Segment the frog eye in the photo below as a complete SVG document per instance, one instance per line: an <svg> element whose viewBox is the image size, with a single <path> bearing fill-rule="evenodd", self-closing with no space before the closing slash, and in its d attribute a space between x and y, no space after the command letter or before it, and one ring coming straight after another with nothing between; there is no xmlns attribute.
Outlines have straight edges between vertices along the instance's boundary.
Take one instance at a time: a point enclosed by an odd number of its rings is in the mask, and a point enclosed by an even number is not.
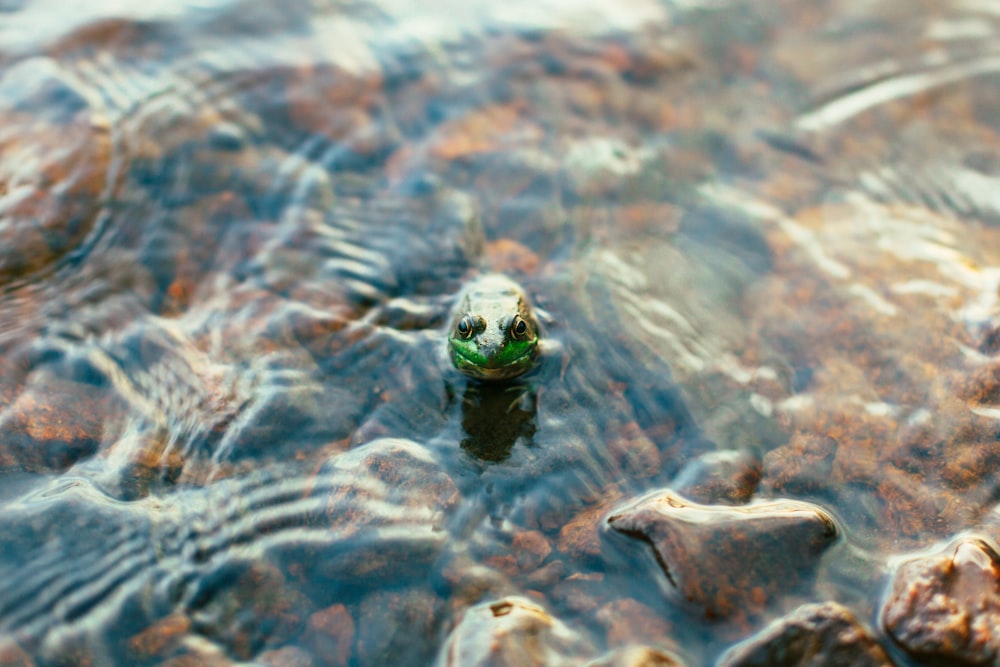
<svg viewBox="0 0 1000 667"><path fill-rule="evenodd" d="M527 336L528 328L527 323L519 315L515 315L510 326L510 331L513 337L517 339L523 339Z"/></svg>
<svg viewBox="0 0 1000 667"><path fill-rule="evenodd" d="M466 315L459 320L456 326L456 329L459 335L463 338L469 338L473 331L473 322L470 316Z"/></svg>

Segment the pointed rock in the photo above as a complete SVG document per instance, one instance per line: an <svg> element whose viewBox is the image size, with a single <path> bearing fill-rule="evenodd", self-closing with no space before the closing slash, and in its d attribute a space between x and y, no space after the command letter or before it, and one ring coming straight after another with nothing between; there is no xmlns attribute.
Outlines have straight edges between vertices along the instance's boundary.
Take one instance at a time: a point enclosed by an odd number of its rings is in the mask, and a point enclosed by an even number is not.
<svg viewBox="0 0 1000 667"><path fill-rule="evenodd" d="M770 667L778 664L787 667L892 667L893 663L868 629L864 627L848 609L835 602L803 605L784 618L779 619L757 634L727 651L717 663L717 667Z"/></svg>
<svg viewBox="0 0 1000 667"><path fill-rule="evenodd" d="M1000 558L995 548L983 539L963 538L950 543L943 551L906 561L896 572L890 594L882 610L882 622L889 636L915 659L935 664L960 665L996 665L1000 659Z"/></svg>
<svg viewBox="0 0 1000 667"><path fill-rule="evenodd" d="M609 516L608 523L614 530L650 542L669 580L683 599L700 609L707 618L729 617L739 613L759 611L774 597L804 581L823 552L836 538L838 530L832 517L816 505L788 500L771 501L736 507L693 503L668 490L649 496Z"/></svg>

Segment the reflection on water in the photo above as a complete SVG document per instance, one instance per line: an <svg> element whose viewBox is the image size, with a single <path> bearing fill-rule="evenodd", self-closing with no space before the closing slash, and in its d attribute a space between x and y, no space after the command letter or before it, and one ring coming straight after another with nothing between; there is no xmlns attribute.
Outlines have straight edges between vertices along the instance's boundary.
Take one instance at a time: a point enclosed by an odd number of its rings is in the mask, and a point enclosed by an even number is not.
<svg viewBox="0 0 1000 667"><path fill-rule="evenodd" d="M515 446L534 447L533 437L535 432L536 395L526 382L513 381L497 383L483 383L471 382L467 385L462 401L462 426L464 434L461 440L461 448L473 457L485 461L497 463L506 460Z"/></svg>
<svg viewBox="0 0 1000 667"><path fill-rule="evenodd" d="M0 2L0 529L0 657L15 664L542 665L751 664L777 654L804 665L808 646L825 646L845 664L974 661L1000 651L997 639L962 630L997 582L1000 247L998 11L988 3L835 0L578 2L211 2ZM482 383L461 377L441 355L447 316L464 284L490 271L518 280L546 315L547 346L537 369L513 383ZM943 600L939 616L910 600Z"/></svg>

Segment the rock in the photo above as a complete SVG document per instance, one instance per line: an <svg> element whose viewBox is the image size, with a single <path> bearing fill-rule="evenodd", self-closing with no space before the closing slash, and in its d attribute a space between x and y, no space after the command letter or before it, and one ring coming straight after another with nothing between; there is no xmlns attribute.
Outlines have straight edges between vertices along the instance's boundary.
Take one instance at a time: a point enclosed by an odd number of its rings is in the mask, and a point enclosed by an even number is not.
<svg viewBox="0 0 1000 667"><path fill-rule="evenodd" d="M13 640L5 638L0 638L0 667L34 667L35 664L28 654L19 646Z"/></svg>
<svg viewBox="0 0 1000 667"><path fill-rule="evenodd" d="M621 501L622 495L618 489L613 487L604 492L607 497L596 504L581 509L560 528L557 546L560 551L575 558L587 558L596 557L601 554L601 519Z"/></svg>
<svg viewBox="0 0 1000 667"><path fill-rule="evenodd" d="M15 402L0 413L0 429L6 434L0 447L0 465L21 467L37 471L61 471L95 454L104 438L107 424L114 412L110 407L115 404L102 391L89 384L67 381L39 373L18 397Z"/></svg>
<svg viewBox="0 0 1000 667"><path fill-rule="evenodd" d="M189 617L178 613L166 617L155 623L145 630L133 636L129 642L129 649L137 661L145 661L152 657L162 657L174 650L187 634L191 626L191 621Z"/></svg>
<svg viewBox="0 0 1000 667"><path fill-rule="evenodd" d="M431 592L414 587L400 590L379 590L366 597L360 606L357 636L357 664L363 666L402 665L426 665L433 657L438 600Z"/></svg>
<svg viewBox="0 0 1000 667"><path fill-rule="evenodd" d="M283 644L300 631L311 604L301 592L288 583L283 572L267 561L251 561L247 564L232 563L215 577L232 580L232 585L216 590L210 590L213 582L210 576L203 588L205 600L198 600L199 604L190 614L193 631L226 648L229 655L246 661L265 648Z"/></svg>
<svg viewBox="0 0 1000 667"><path fill-rule="evenodd" d="M690 499L704 503L743 504L750 500L757 487L761 473L759 460L747 452L730 450L713 452L701 456L684 466L672 483L679 493Z"/></svg>
<svg viewBox="0 0 1000 667"><path fill-rule="evenodd" d="M835 602L804 605L728 651L719 660L716 667L768 667L779 665L786 667L892 667L892 661L867 628L862 625L848 609Z"/></svg>
<svg viewBox="0 0 1000 667"><path fill-rule="evenodd" d="M656 648L635 646L617 650L592 662L587 663L587 667L684 667L684 663L674 655Z"/></svg>
<svg viewBox="0 0 1000 667"><path fill-rule="evenodd" d="M56 62L47 58L27 58L0 74L0 282L49 265L80 245L99 225L101 192L106 187L113 151L107 120L88 108L87 97Z"/></svg>
<svg viewBox="0 0 1000 667"><path fill-rule="evenodd" d="M973 665L996 664L1000 657L1000 559L994 546L982 539L965 537L951 543L939 552L912 559L900 566L895 575L890 592L882 611L882 622L888 635L916 660L952 665Z"/></svg>
<svg viewBox="0 0 1000 667"><path fill-rule="evenodd" d="M819 507L808 503L786 500L769 501L738 507L693 504L668 490L647 497L612 514L607 524L616 531L647 541L651 544L668 579L682 599L695 606L709 619L732 616L738 613L759 611L775 596L803 582L818 560L820 555L836 538L838 530L833 518Z"/></svg>
<svg viewBox="0 0 1000 667"><path fill-rule="evenodd" d="M838 447L836 440L826 436L801 432L795 434L787 444L769 452L764 458L763 484L767 489L780 493L798 494L815 493L829 484Z"/></svg>
<svg viewBox="0 0 1000 667"><path fill-rule="evenodd" d="M651 157L641 150L633 148L621 140L614 138L593 137L575 142L568 147L564 159L564 183L567 191L580 198L610 196L623 186L626 181L640 172L644 159Z"/></svg>
<svg viewBox="0 0 1000 667"><path fill-rule="evenodd" d="M606 576L599 572L582 573L578 572L570 575L552 588L551 599L562 607L582 615L591 616L602 604L606 603L609 592L605 584Z"/></svg>
<svg viewBox="0 0 1000 667"><path fill-rule="evenodd" d="M161 663L157 663L157 667L237 667L237 663L229 658L218 646L200 637L191 637L185 643L183 652Z"/></svg>
<svg viewBox="0 0 1000 667"><path fill-rule="evenodd" d="M343 604L337 604L314 613L308 619L306 629L300 641L316 658L316 665L326 667L345 665L349 664L355 635L355 625L353 617Z"/></svg>
<svg viewBox="0 0 1000 667"><path fill-rule="evenodd" d="M483 603L470 608L449 636L437 659L436 667L550 667L580 665L589 647L582 637L534 603L522 597L508 597L497 601Z"/></svg>
<svg viewBox="0 0 1000 667"><path fill-rule="evenodd" d="M264 652L258 658L259 663L268 667L314 667L316 664L308 653L301 648L294 646L286 646L279 649Z"/></svg>
<svg viewBox="0 0 1000 667"><path fill-rule="evenodd" d="M606 645L613 646L632 644L653 644L675 648L671 633L672 628L669 622L649 607L633 599L621 599L609 603L601 607L595 615L598 622L606 628Z"/></svg>
<svg viewBox="0 0 1000 667"><path fill-rule="evenodd" d="M550 544L543 534L538 531L527 531L515 534L511 546L516 558L518 567L522 572L530 572L536 570L552 551Z"/></svg>

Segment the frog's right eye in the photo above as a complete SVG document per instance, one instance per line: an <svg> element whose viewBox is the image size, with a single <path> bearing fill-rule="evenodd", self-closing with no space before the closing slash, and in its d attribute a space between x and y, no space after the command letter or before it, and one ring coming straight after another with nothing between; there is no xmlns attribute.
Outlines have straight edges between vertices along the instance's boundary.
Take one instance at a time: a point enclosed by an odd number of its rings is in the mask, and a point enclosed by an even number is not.
<svg viewBox="0 0 1000 667"><path fill-rule="evenodd" d="M473 322L470 316L466 315L459 320L456 326L456 329L459 335L463 338L469 338L473 331Z"/></svg>

